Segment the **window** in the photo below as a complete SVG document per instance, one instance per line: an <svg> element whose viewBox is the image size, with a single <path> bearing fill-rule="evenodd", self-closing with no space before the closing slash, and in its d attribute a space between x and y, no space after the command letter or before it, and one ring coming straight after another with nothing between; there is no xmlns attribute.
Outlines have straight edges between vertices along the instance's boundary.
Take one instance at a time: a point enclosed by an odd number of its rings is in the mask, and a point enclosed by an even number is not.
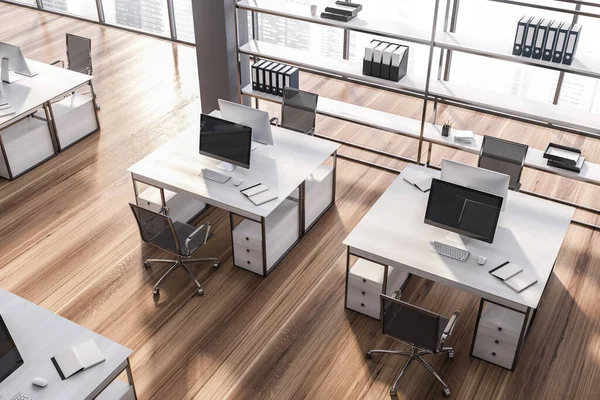
<svg viewBox="0 0 600 400"><path fill-rule="evenodd" d="M98 20L97 9L95 0L43 0L42 5L43 9L49 10L62 13L75 15L81 17L93 20ZM35 5L35 0L33 2Z"/></svg>
<svg viewBox="0 0 600 400"><path fill-rule="evenodd" d="M106 22L112 24L118 25L146 32L163 36L170 36L170 28L167 7L167 2L164 0L103 0L103 4ZM54 0L57 1L65 1L63 0Z"/></svg>
<svg viewBox="0 0 600 400"><path fill-rule="evenodd" d="M174 6L174 13L176 25L177 39L188 42L194 43L195 41L194 27L192 9L192 0L173 0Z"/></svg>

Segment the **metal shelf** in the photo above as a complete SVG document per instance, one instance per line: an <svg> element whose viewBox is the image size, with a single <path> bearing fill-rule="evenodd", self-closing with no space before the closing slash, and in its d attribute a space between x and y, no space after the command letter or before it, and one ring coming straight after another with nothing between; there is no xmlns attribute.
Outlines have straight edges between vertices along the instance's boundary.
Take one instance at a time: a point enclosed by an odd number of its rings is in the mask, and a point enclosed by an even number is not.
<svg viewBox="0 0 600 400"><path fill-rule="evenodd" d="M253 40L239 47L239 52L245 54L293 65L301 69L311 72L316 72L336 78L344 78L357 82L379 87L387 90L412 92L420 95L424 95L425 89L425 77L410 77L407 75L398 82L362 75L362 63L348 60L339 60L300 50L292 49L284 46Z"/></svg>
<svg viewBox="0 0 600 400"><path fill-rule="evenodd" d="M583 56L578 56L573 61L572 65L561 64L552 62L512 55L512 43L503 43L491 41L487 39L471 35L461 35L456 33L446 32L437 32L435 38L435 46L441 48L508 61L523 64L595 78L600 80L600 60L595 59Z"/></svg>
<svg viewBox="0 0 600 400"><path fill-rule="evenodd" d="M363 19L364 15L364 11L351 21L345 22L321 18L319 15L315 16L311 15L309 5L303 5L276 0L242 0L236 3L239 9L261 13L328 26L370 34L427 45L431 45L431 31L421 29L391 21Z"/></svg>

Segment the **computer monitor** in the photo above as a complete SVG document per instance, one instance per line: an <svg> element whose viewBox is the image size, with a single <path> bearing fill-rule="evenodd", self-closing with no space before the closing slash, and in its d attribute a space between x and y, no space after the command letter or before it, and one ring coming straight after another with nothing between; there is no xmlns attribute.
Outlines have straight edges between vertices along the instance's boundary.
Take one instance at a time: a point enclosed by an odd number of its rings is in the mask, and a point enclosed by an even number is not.
<svg viewBox="0 0 600 400"><path fill-rule="evenodd" d="M35 75L30 69L19 47L5 43L0 42L0 56L1 80L7 83L12 83L18 80L18 78L10 75L10 71L16 73L29 77L31 77ZM8 59L8 71L4 70L2 59Z"/></svg>
<svg viewBox="0 0 600 400"><path fill-rule="evenodd" d="M0 315L0 382L3 381L24 363L24 362L14 342L2 317Z"/></svg>
<svg viewBox="0 0 600 400"><path fill-rule="evenodd" d="M510 181L510 176L493 171L449 160L442 160L441 176L441 180L489 193L499 196L503 198L502 211L505 210Z"/></svg>
<svg viewBox="0 0 600 400"><path fill-rule="evenodd" d="M220 99L219 98L218 103L222 118L229 121L251 127L253 131L253 140L260 143L268 145L273 145L273 138L269 119L269 115L267 112L243 105Z"/></svg>
<svg viewBox="0 0 600 400"><path fill-rule="evenodd" d="M233 171L236 165L248 169L250 168L250 161L252 142L252 128L204 114L201 115L200 131L199 150L200 154L219 160L225 161L217 167L229 171Z"/></svg>
<svg viewBox="0 0 600 400"><path fill-rule="evenodd" d="M433 179L430 191L424 222L427 224L453 232L457 234L489 243L493 242L503 201L502 197L437 179Z"/></svg>

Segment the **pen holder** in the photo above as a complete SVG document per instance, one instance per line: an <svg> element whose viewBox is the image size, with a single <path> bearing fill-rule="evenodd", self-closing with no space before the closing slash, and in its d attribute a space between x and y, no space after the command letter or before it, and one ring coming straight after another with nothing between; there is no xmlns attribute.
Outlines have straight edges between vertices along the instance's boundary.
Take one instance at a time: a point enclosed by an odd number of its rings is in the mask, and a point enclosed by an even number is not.
<svg viewBox="0 0 600 400"><path fill-rule="evenodd" d="M451 129L451 124L446 123L446 124L443 125L442 130L442 136L444 137L448 137Z"/></svg>

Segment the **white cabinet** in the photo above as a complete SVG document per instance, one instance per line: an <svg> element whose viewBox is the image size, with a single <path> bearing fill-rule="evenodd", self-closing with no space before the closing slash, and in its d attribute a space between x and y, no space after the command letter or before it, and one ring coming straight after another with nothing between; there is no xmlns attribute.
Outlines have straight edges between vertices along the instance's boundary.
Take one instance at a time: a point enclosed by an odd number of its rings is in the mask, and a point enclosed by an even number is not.
<svg viewBox="0 0 600 400"><path fill-rule="evenodd" d="M172 220L187 223L191 221L201 212L207 207L206 203L195 199L191 196L166 190L164 190L165 202L168 209L168 215ZM138 205L156 212L160 211L162 207L162 202L160 193L160 189L150 186L138 195L137 200Z"/></svg>
<svg viewBox="0 0 600 400"><path fill-rule="evenodd" d="M515 359L518 355L519 340L522 332L526 314L510 309L482 300L484 304L475 335L472 354L474 356L508 369L512 369Z"/></svg>
<svg viewBox="0 0 600 400"><path fill-rule="evenodd" d="M320 215L333 201L333 191L334 171L332 167L322 165L305 181L305 203L306 207L305 214L305 227L308 228L313 224Z"/></svg>
<svg viewBox="0 0 600 400"><path fill-rule="evenodd" d="M264 276L275 266L280 259L300 237L299 206L298 202L292 199L286 199L265 219L266 247L266 273L264 268L262 227L260 223L245 218L233 231L233 241L234 265Z"/></svg>
<svg viewBox="0 0 600 400"><path fill-rule="evenodd" d="M133 387L127 383L119 379L115 379L113 382L96 397L96 400L135 400L135 397Z"/></svg>
<svg viewBox="0 0 600 400"><path fill-rule="evenodd" d="M56 154L48 124L45 121L31 117L27 117L22 120L0 131L1 138L5 150L6 158L0 153L0 176L9 179L16 177L38 164ZM9 173L9 168L12 175L12 178Z"/></svg>
<svg viewBox="0 0 600 400"><path fill-rule="evenodd" d="M347 288L346 307L376 319L380 319L380 309L381 305L380 296L383 292L383 281L385 269L384 266L361 258L359 258L353 266L349 269L347 280ZM400 290L410 274L397 268L389 266L386 294L393 297L395 291Z"/></svg>
<svg viewBox="0 0 600 400"><path fill-rule="evenodd" d="M51 105L56 127L56 135L58 139L59 150L63 150L70 145L99 129L96 114L95 106L91 95L73 94Z"/></svg>

